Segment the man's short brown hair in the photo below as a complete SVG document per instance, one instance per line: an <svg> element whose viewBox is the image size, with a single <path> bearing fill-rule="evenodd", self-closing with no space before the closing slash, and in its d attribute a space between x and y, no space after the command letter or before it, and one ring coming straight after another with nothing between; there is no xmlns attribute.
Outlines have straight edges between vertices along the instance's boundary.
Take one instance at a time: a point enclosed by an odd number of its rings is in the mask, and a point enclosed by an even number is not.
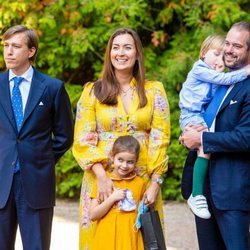
<svg viewBox="0 0 250 250"><path fill-rule="evenodd" d="M37 54L39 41L37 33L34 30L22 25L17 25L8 29L3 35L3 41L7 40L8 39L14 35L19 33L23 33L26 35L27 45L29 49L33 48L33 46L36 50L35 54L29 59L31 62L35 62L36 56Z"/></svg>

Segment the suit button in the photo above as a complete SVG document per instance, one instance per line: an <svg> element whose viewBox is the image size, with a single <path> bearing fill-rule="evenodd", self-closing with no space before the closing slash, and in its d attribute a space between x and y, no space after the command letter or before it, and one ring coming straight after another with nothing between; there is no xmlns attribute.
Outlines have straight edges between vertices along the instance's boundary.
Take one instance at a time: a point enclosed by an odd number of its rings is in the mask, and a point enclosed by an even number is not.
<svg viewBox="0 0 250 250"><path fill-rule="evenodd" d="M17 142L19 145L21 141L19 140L17 140Z"/></svg>
<svg viewBox="0 0 250 250"><path fill-rule="evenodd" d="M12 165L15 165L15 161L14 162L13 160Z"/></svg>

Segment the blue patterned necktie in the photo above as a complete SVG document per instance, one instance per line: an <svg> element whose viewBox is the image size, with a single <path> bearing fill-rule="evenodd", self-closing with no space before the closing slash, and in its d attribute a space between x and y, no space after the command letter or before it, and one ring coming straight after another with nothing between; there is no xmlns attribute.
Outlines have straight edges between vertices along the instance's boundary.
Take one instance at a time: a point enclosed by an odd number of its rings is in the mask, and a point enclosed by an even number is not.
<svg viewBox="0 0 250 250"><path fill-rule="evenodd" d="M17 128L19 132L23 121L23 111L22 98L21 93L19 87L23 79L24 78L19 77L15 77L13 78L14 82L14 86L12 92L12 106L14 114L17 127Z"/></svg>
<svg viewBox="0 0 250 250"><path fill-rule="evenodd" d="M209 128L210 128L216 116L221 103L228 89L229 85L221 85L217 90L213 98L207 107L206 112L205 110L204 116L203 116L206 123L208 127Z"/></svg>
<svg viewBox="0 0 250 250"><path fill-rule="evenodd" d="M23 122L23 108L21 92L20 91L19 86L21 83L23 79L22 77L15 77L13 78L14 82L14 86L12 92L12 99L11 97L13 111L14 113L16 123L18 132L19 132ZM20 165L18 159L17 159L14 171L15 173L19 171L20 167Z"/></svg>

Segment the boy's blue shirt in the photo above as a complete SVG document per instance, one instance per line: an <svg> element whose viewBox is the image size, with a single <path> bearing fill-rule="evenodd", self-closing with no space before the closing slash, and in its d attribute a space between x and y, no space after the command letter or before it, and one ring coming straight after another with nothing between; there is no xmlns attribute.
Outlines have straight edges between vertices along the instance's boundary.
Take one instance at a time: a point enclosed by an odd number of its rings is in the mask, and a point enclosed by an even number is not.
<svg viewBox="0 0 250 250"><path fill-rule="evenodd" d="M204 107L210 102L213 97L215 92L220 85L231 85L241 81L247 78L247 74L245 68L238 70L226 73L222 72L218 72L210 67L200 59L194 63L193 67L189 73L186 80L183 84L182 91L181 89L180 96L179 107L183 110L187 110L196 113L204 113Z"/></svg>

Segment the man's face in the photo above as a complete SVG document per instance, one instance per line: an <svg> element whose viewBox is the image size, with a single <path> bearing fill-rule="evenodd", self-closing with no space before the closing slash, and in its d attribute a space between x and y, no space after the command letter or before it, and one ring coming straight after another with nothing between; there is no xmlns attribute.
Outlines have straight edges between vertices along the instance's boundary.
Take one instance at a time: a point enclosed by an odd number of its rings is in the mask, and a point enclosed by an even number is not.
<svg viewBox="0 0 250 250"><path fill-rule="evenodd" d="M29 58L30 58L34 55L36 50L34 47L30 49L28 48L25 34L23 33L17 33L8 38L8 39L4 40L4 58L7 69L12 69L12 70L16 75L20 75L22 74L29 68L30 64Z"/></svg>
<svg viewBox="0 0 250 250"><path fill-rule="evenodd" d="M240 30L236 28L231 28L233 29L230 29L227 35L225 40L224 53L224 58L225 66L232 70L240 69L241 68L246 65L250 63L250 50L248 50L247 44L246 42L250 34L246 31L244 30Z"/></svg>

